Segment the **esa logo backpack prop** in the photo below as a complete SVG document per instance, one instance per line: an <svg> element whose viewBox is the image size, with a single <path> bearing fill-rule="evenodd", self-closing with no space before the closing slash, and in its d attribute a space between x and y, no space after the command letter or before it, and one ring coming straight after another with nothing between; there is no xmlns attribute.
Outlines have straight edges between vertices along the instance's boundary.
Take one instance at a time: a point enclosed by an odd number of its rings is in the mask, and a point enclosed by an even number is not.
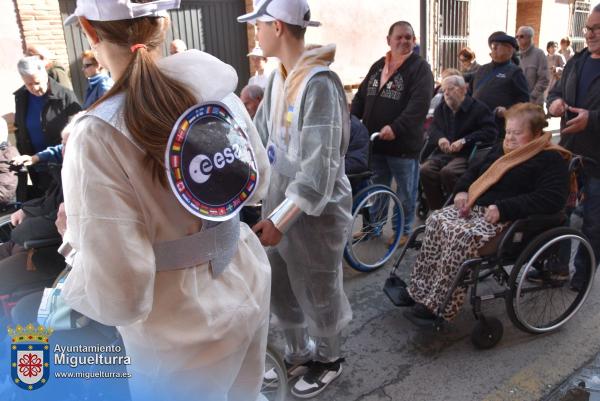
<svg viewBox="0 0 600 401"><path fill-rule="evenodd" d="M235 120L231 111L221 102L210 102L196 105L187 110L177 121L168 140L165 161L167 175L171 188L179 201L189 212L201 218L216 221L223 221L233 217L247 201L255 189L259 178L255 156L248 137Z"/></svg>

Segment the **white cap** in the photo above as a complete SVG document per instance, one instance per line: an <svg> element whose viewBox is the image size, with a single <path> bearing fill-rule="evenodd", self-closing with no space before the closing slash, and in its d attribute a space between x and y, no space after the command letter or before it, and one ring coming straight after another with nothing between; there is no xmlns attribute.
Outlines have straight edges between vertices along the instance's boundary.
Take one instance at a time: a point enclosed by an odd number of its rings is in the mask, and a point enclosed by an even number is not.
<svg viewBox="0 0 600 401"><path fill-rule="evenodd" d="M255 3L253 12L238 17L237 21L242 23L244 22L255 23L257 20L266 22L278 20L289 24L303 27L314 26L320 26L322 23L315 21L310 21L310 10L306 0L259 0Z"/></svg>
<svg viewBox="0 0 600 401"><path fill-rule="evenodd" d="M73 23L77 21L79 17L84 17L90 20L97 21L107 21L124 20L147 16L162 17L167 15L166 10L179 8L180 0L160 0L144 3L133 3L129 0L77 0L77 7L73 14L66 18L64 22L65 26Z"/></svg>
<svg viewBox="0 0 600 401"><path fill-rule="evenodd" d="M251 56L257 57L261 57L265 58L263 51L259 46L255 46L250 53L247 54L248 57L253 57Z"/></svg>

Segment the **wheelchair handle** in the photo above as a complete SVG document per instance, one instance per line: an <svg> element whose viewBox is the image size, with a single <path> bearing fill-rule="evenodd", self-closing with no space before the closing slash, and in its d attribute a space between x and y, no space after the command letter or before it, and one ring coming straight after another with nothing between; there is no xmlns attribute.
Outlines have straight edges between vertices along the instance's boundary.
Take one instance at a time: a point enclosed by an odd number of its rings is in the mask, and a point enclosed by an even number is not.
<svg viewBox="0 0 600 401"><path fill-rule="evenodd" d="M380 132L376 132L372 134L371 133L370 140L372 142L377 138L380 136Z"/></svg>
<svg viewBox="0 0 600 401"><path fill-rule="evenodd" d="M582 155L578 155L574 154L569 164L569 171L571 172L578 171L579 169L585 165L589 165L593 167L598 166L598 162L595 159L587 157Z"/></svg>

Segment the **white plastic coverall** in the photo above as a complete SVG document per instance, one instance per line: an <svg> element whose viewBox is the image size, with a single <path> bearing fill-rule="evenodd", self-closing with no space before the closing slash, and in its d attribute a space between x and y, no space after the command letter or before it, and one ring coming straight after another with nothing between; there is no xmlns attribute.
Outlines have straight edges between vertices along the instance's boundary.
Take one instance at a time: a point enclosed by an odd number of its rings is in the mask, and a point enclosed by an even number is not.
<svg viewBox="0 0 600 401"><path fill-rule="evenodd" d="M267 257L259 241L246 224L242 224L237 253L223 273L215 277L208 263L191 268L166 272L156 272L153 243L172 240L197 232L202 223L179 204L171 190L157 183L143 163L144 154L127 132L120 132L95 116L84 116L75 126L70 138L63 168L63 185L67 218L67 228L63 248L73 247L66 259L73 267L64 287L64 300L76 310L104 324L118 326L132 364L128 369L132 374L130 386L134 400L228 400L245 401L256 399L262 380L268 325L270 285L270 270ZM185 84L198 96L198 101L220 100L228 105L249 136L257 158L259 181L255 197L263 197L270 179L268 161L259 137L241 101L232 92L238 83L234 68L205 53L191 50L162 59L158 63L163 72ZM124 127L122 115L115 113L116 126Z"/></svg>
<svg viewBox="0 0 600 401"><path fill-rule="evenodd" d="M285 234L281 242L268 253L273 273L271 306L286 335L286 359L290 362L303 362L310 358L311 348L306 331L317 341L317 355L313 358L326 362L339 358L339 333L351 319L351 309L343 289L342 274L342 257L351 218L351 188L344 170L344 155L348 146L350 126L346 100L342 85L337 75L329 70L335 51L335 45L307 49L285 80L280 69L274 71L265 92L265 97L255 117L255 124L262 138L269 138L267 148L272 166L271 179L268 194L263 203L263 218L267 217L286 197L302 210L302 215ZM290 79L296 72L305 70L304 78L295 98L287 101Z"/></svg>

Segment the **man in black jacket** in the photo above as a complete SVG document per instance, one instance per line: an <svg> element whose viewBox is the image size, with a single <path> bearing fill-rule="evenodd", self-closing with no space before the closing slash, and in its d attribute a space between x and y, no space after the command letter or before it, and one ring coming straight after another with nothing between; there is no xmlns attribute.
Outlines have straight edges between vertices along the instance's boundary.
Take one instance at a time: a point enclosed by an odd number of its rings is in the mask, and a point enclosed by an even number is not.
<svg viewBox="0 0 600 401"><path fill-rule="evenodd" d="M36 57L27 57L20 60L18 64L18 70L25 84L15 92L15 109L16 145L21 155L33 155L49 146L58 145L61 141L61 132L68 122L69 117L82 110L74 93L70 90L64 87L48 76L43 62ZM52 178L42 166L29 170L35 192L32 197L41 196L49 187Z"/></svg>
<svg viewBox="0 0 600 401"><path fill-rule="evenodd" d="M516 39L503 32L494 32L487 40L490 47L492 62L484 65L478 70L471 84L471 91L472 97L484 103L494 113L499 134L499 140L504 138L504 114L506 110L515 104L523 102L529 102L530 98L528 83L521 69L511 61L517 47Z"/></svg>
<svg viewBox="0 0 600 401"><path fill-rule="evenodd" d="M435 110L429 138L430 143L438 145L427 161L421 166L420 175L427 201L430 210L440 209L445 203L444 194L452 193L457 180L466 171L468 159L477 142L488 143L494 143L497 131L493 115L485 104L467 95L467 85L462 76L449 76L442 81L441 88L445 98Z"/></svg>
<svg viewBox="0 0 600 401"><path fill-rule="evenodd" d="M366 76L352 102L351 113L362 119L370 133L380 132L379 138L375 141L373 149L372 168L375 174L374 182L389 185L393 176L396 180L397 192L404 210L405 222L401 244L407 240L414 219L418 179L418 158L423 142L423 126L433 92L433 78L429 64L413 51L416 41L412 26L407 21L398 21L390 27L387 38L390 51L373 65Z"/></svg>
<svg viewBox="0 0 600 401"><path fill-rule="evenodd" d="M600 260L600 3L594 8L587 20L584 30L586 42L588 47L571 58L565 67L561 78L550 92L547 99L549 113L554 116L561 116L561 139L560 144L574 153L588 157L596 162L584 164L584 177L583 232L590 241L597 261ZM587 263L584 259L586 252L578 252L575 262L576 272L571 281L571 286L578 291L585 282L585 274L583 267Z"/></svg>

